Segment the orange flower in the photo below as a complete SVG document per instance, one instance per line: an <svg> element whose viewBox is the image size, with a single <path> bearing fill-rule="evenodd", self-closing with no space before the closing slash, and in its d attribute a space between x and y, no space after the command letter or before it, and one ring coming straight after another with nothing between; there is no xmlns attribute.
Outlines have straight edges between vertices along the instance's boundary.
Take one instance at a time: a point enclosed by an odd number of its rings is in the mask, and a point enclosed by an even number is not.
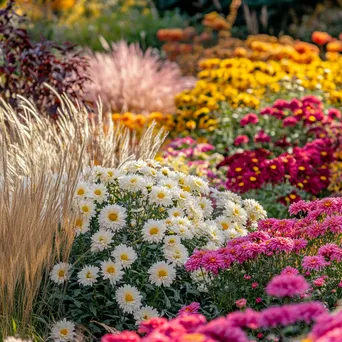
<svg viewBox="0 0 342 342"><path fill-rule="evenodd" d="M327 44L326 49L327 47L327 51L332 52L342 52L342 41L336 40L334 41L333 41Z"/></svg>
<svg viewBox="0 0 342 342"><path fill-rule="evenodd" d="M183 39L184 37L184 31L181 29L176 28L172 29L159 29L157 33L157 38L161 41L178 41Z"/></svg>
<svg viewBox="0 0 342 342"><path fill-rule="evenodd" d="M312 35L312 41L318 45L324 45L331 41L332 37L326 32L315 31Z"/></svg>

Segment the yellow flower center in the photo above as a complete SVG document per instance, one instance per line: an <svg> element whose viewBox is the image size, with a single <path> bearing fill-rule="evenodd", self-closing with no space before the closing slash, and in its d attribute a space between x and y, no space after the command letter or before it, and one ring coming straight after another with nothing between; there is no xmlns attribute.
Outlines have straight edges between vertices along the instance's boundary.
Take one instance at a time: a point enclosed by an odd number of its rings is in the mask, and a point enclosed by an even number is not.
<svg viewBox="0 0 342 342"><path fill-rule="evenodd" d="M236 170L234 171L238 172L242 171L242 168L240 167L238 167L234 169Z"/></svg>
<svg viewBox="0 0 342 342"><path fill-rule="evenodd" d="M137 180L135 179L131 179L130 182L131 183L133 184L137 182Z"/></svg>
<svg viewBox="0 0 342 342"><path fill-rule="evenodd" d="M227 230L229 227L230 226L226 223L221 223L222 228L223 230Z"/></svg>
<svg viewBox="0 0 342 342"><path fill-rule="evenodd" d="M89 212L89 207L87 206L82 206L82 211L85 212Z"/></svg>
<svg viewBox="0 0 342 342"><path fill-rule="evenodd" d="M297 168L301 171L304 171L305 169L305 167L304 166L300 166Z"/></svg>
<svg viewBox="0 0 342 342"><path fill-rule="evenodd" d="M76 222L76 226L78 227L82 227L82 223L83 223L82 219L77 219Z"/></svg>
<svg viewBox="0 0 342 342"><path fill-rule="evenodd" d="M270 168L274 170L278 167L275 165L271 165Z"/></svg>
<svg viewBox="0 0 342 342"><path fill-rule="evenodd" d="M134 300L134 298L132 294L130 293L126 293L125 296L125 301L128 302L133 302Z"/></svg>
<svg viewBox="0 0 342 342"><path fill-rule="evenodd" d="M85 193L84 189L79 189L77 192L77 194L81 196L85 194Z"/></svg>
<svg viewBox="0 0 342 342"><path fill-rule="evenodd" d="M58 274L59 275L57 276L61 278L65 276L65 270L59 270Z"/></svg>
<svg viewBox="0 0 342 342"><path fill-rule="evenodd" d="M117 221L118 217L119 216L115 213L110 213L108 216L109 220L112 221Z"/></svg>
<svg viewBox="0 0 342 342"><path fill-rule="evenodd" d="M64 328L60 330L60 335L67 336L68 334L68 329Z"/></svg>
<svg viewBox="0 0 342 342"><path fill-rule="evenodd" d="M154 235L158 234L159 230L157 227L152 227L150 230L150 235Z"/></svg>
<svg viewBox="0 0 342 342"><path fill-rule="evenodd" d="M121 260L125 260L125 261L129 260L128 255L126 254L121 254L120 258Z"/></svg>
<svg viewBox="0 0 342 342"><path fill-rule="evenodd" d="M97 189L94 191L95 195L100 196L102 193L100 189Z"/></svg>
<svg viewBox="0 0 342 342"><path fill-rule="evenodd" d="M165 194L164 193L160 193L156 196L160 199L161 199L165 198Z"/></svg>
<svg viewBox="0 0 342 342"><path fill-rule="evenodd" d="M89 270L86 274L86 278L88 279L93 277L91 272Z"/></svg>
<svg viewBox="0 0 342 342"><path fill-rule="evenodd" d="M166 277L168 274L169 273L165 270L159 270L158 273L158 277Z"/></svg>
<svg viewBox="0 0 342 342"><path fill-rule="evenodd" d="M107 266L107 273L112 274L116 273L115 272L115 268L113 266L109 266L108 268Z"/></svg>

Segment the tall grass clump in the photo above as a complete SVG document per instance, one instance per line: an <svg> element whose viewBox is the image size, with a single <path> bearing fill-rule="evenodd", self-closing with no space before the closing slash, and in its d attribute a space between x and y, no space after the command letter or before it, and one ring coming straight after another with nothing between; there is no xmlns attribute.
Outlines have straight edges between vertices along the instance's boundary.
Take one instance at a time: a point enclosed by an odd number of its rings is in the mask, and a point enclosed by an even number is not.
<svg viewBox="0 0 342 342"><path fill-rule="evenodd" d="M83 105L75 105L65 96L59 96L61 104L57 121L40 114L33 103L21 97L19 112L2 100L0 104L0 287L0 340L10 335L17 334L30 337L45 333L51 319L47 302L48 291L46 285L46 277L54 263L68 258L75 235L74 224L75 220L72 203L76 185L83 170L88 166L101 165L117 167L132 159L153 158L165 138L165 131L155 132L153 124L139 139L128 131L114 126L109 115L102 115L100 105L98 114L90 116Z"/></svg>
<svg viewBox="0 0 342 342"><path fill-rule="evenodd" d="M128 45L125 41L121 41L110 46L107 42L102 42L108 51L105 53L94 53L89 60L89 78L93 81L86 84L85 91L85 96L87 100L96 101L100 95L106 110L110 110L114 112L126 112L141 113L145 114L151 112L173 113L175 111L174 100L174 96L181 91L192 86L194 83L193 79L188 77L183 77L177 64L168 61L164 61L151 49L147 49L144 53L137 44Z"/></svg>

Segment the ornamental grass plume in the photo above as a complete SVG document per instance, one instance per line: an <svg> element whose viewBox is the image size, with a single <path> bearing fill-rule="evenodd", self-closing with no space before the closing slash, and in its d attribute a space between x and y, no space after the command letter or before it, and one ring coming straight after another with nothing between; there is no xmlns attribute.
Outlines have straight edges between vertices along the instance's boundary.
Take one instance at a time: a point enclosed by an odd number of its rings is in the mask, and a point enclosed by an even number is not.
<svg viewBox="0 0 342 342"><path fill-rule="evenodd" d="M60 165L60 154L71 146L75 148L85 145L85 152L82 156L82 168L89 166L100 165L106 167L118 167L129 160L148 159L154 158L164 141L167 134L163 129L156 131L154 122L138 136L128 129L118 125L114 125L109 114L102 114L102 105L98 102L98 109L96 114L90 115L84 105L74 105L66 95L59 96L60 105L58 120L53 121L49 118L39 114L33 103L21 97L20 114L4 101L0 99L0 133L8 143L8 155L9 161L12 166L10 169L25 175L29 172L30 165L27 165L29 152L31 162L39 166L42 158L48 165L48 170L56 172ZM46 171L43 167L47 166L42 164L42 171Z"/></svg>
<svg viewBox="0 0 342 342"><path fill-rule="evenodd" d="M0 339L13 333L20 333L24 335L33 323L34 307L37 299L41 304L40 309L44 311L45 290L44 292L45 274L60 257L65 258L70 251L74 237L72 223L74 219L71 213L73 195L80 170L80 162L84 147L76 148L66 148L58 157L59 166L54 175L49 172L49 155L42 155L37 165L31 157L35 154L31 150L26 150L26 160L21 161L25 164L26 176L22 176L16 172L15 165L10 162L12 150L8 143L1 134L0 139L1 158L0 163L1 182L0 187L0 331Z"/></svg>
<svg viewBox="0 0 342 342"><path fill-rule="evenodd" d="M194 78L182 77L181 72L177 64L167 61L163 61L152 49L148 49L144 52L135 44L128 45L125 41L121 41L110 46L107 42L102 43L106 47L107 53L94 53L90 59L89 75L91 82L87 83L85 90L85 98L90 101L96 102L100 97L104 105L105 110L121 113L126 112L141 113L146 114L152 112L175 113L174 96L178 93L194 85Z"/></svg>
<svg viewBox="0 0 342 342"><path fill-rule="evenodd" d="M97 164L119 167L129 160L153 158L165 138L163 129L156 133L153 125L145 131L140 140L127 129L123 130L119 127L114 127L109 115L102 115L100 104L98 115L91 118L83 105L75 105L65 96L60 96L59 118L55 121L39 114L34 104L21 97L20 114L4 101L0 101L0 261L0 340L8 335L20 333L24 336L29 328L36 323L34 317L43 317L47 313L45 290L45 277L56 262L67 259L74 240L74 226L75 218L72 214L71 209L77 181L82 170L89 166ZM45 311L41 316L37 309Z"/></svg>

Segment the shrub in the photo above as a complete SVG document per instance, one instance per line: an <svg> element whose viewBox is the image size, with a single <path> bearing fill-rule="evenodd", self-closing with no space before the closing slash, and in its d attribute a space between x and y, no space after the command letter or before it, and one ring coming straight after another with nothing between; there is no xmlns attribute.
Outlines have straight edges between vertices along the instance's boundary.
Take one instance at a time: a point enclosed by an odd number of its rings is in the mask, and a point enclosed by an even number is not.
<svg viewBox="0 0 342 342"><path fill-rule="evenodd" d="M162 60L153 50L149 49L144 53L137 44L128 45L125 41L112 44L110 53L95 53L90 60L90 67L89 71L91 82L87 83L85 97L89 101L97 101L100 96L106 110L111 110L115 112L129 112L146 114L152 112L173 113L175 109L174 106L174 95L185 88L191 87L192 83L192 79L182 77L180 70L176 64Z"/></svg>
<svg viewBox="0 0 342 342"><path fill-rule="evenodd" d="M192 280L183 267L184 263L195 247L215 249L222 245L233 236L245 235L248 229L254 229L258 220L265 217L266 213L258 203L252 200L241 201L239 197L231 193L214 191L215 209L209 197L209 188L207 182L198 177L186 175L158 165L156 161L127 163L119 170L97 167L89 170L77 187L75 193L75 207L79 215L75 223L75 231L77 235L70 257L54 267L51 272L51 284L56 283L51 289L51 306L56 308L56 302L63 303L63 310L59 313L76 323L85 325L94 334L102 330L93 320L118 329L131 328L147 317L162 315L172 317L185 303L199 298L200 294L192 284L196 279ZM209 303L203 306L211 316L216 309ZM230 234L225 233L231 224Z"/></svg>
<svg viewBox="0 0 342 342"><path fill-rule="evenodd" d="M81 100L84 82L88 79L86 72L87 68L87 62L86 58L81 56L72 45L59 45L53 42L47 41L42 41L38 43L32 42L28 33L23 25L24 21L23 17L19 17L14 10L14 0L10 0L6 8L0 11L0 45L2 64L0 68L1 77L0 82L0 90L2 98L8 101L13 107L18 108L18 95L23 96L33 101L38 110L51 116L56 118L59 100L52 90L46 87L44 83L47 83L56 89L60 94L65 93L74 100Z"/></svg>
<svg viewBox="0 0 342 342"><path fill-rule="evenodd" d="M271 285L265 289L266 285L274 275L302 274L310 284L310 290L296 297L296 301L301 301L306 298L322 301L330 308L334 307L341 296L341 285L340 281L342 248L335 242L340 240L342 226L341 213L341 198L327 198L310 202L300 201L290 206L290 213L298 218L286 219L268 219L260 221L258 230L244 237L234 239L228 242L226 246L214 252L202 251L196 251L186 263L187 271L196 272L202 270L210 273L210 282L206 283L209 292L212 296L214 301L224 313L232 311L236 305L236 299L245 298L249 306L258 309L267 306L286 302L286 298L280 295L280 280L276 286ZM279 298L274 298L275 290L279 290ZM289 288L289 284L284 284L284 290ZM211 262L207 262L209 253ZM223 265L222 260L226 261Z"/></svg>

